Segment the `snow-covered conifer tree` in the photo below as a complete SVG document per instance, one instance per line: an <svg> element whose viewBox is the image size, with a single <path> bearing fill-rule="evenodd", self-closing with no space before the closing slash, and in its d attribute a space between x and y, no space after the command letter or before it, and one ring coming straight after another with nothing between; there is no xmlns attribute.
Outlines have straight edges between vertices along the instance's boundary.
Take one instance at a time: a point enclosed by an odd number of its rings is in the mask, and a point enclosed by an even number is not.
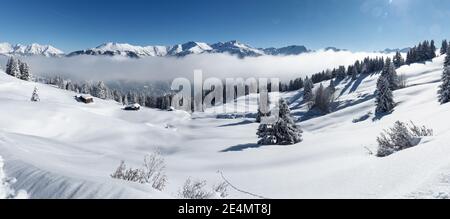
<svg viewBox="0 0 450 219"><path fill-rule="evenodd" d="M7 68L7 72L6 73L14 77L20 77L20 67L19 60L14 57L11 57L8 62Z"/></svg>
<svg viewBox="0 0 450 219"><path fill-rule="evenodd" d="M273 124L261 124L258 129L257 134L259 138L258 144L263 145L270 145L274 144L283 145L289 145L298 143L302 141L302 131L295 123L290 114L290 111L288 105L284 99L280 99L278 105L279 103L279 116L277 121Z"/></svg>
<svg viewBox="0 0 450 219"><path fill-rule="evenodd" d="M394 66L397 68L398 68L405 64L405 61L402 56L400 52L397 52L393 59Z"/></svg>
<svg viewBox="0 0 450 219"><path fill-rule="evenodd" d="M33 92L32 94L31 101L34 102L39 102L40 100L37 87L35 87Z"/></svg>
<svg viewBox="0 0 450 219"><path fill-rule="evenodd" d="M434 40L431 40L430 45L429 44L428 51L429 49L427 56L428 54L428 59L434 59L436 56L436 52L437 48L436 48Z"/></svg>
<svg viewBox="0 0 450 219"><path fill-rule="evenodd" d="M446 54L448 49L449 45L447 40L443 40L442 43L441 49L440 50L440 54L442 55Z"/></svg>
<svg viewBox="0 0 450 219"><path fill-rule="evenodd" d="M450 67L450 45L447 51L444 63L444 67Z"/></svg>
<svg viewBox="0 0 450 219"><path fill-rule="evenodd" d="M375 112L378 114L381 114L390 112L394 109L395 105L395 103L393 99L393 95L391 90L389 82L384 76L380 76L380 77L377 83L376 100L376 108Z"/></svg>
<svg viewBox="0 0 450 219"><path fill-rule="evenodd" d="M109 91L107 86L105 85L103 81L100 81L94 88L94 96L103 99L107 99Z"/></svg>
<svg viewBox="0 0 450 219"><path fill-rule="evenodd" d="M443 104L450 102L450 66L446 67L445 66L442 76L442 83L439 88L438 95L439 93L439 101L442 105Z"/></svg>
<svg viewBox="0 0 450 219"><path fill-rule="evenodd" d="M392 63L390 58L387 58L381 75L388 80L389 84L389 88L392 90L398 89L399 85L399 81L398 76L395 69L394 64Z"/></svg>
<svg viewBox="0 0 450 219"><path fill-rule="evenodd" d="M312 90L314 86L312 81L307 77L305 80L304 85L304 91L303 96L304 102L308 102L312 100L313 96L313 90Z"/></svg>
<svg viewBox="0 0 450 219"><path fill-rule="evenodd" d="M331 78L330 83L328 87L329 90L332 91L333 94L336 90L336 86L335 83L333 79L332 80Z"/></svg>
<svg viewBox="0 0 450 219"><path fill-rule="evenodd" d="M351 71L352 80L356 80L358 75L358 72L356 67L351 68L352 72Z"/></svg>
<svg viewBox="0 0 450 219"><path fill-rule="evenodd" d="M336 73L336 77L338 80L342 80L345 79L346 75L346 74L345 70L346 71L344 66L340 66L337 71Z"/></svg>
<svg viewBox="0 0 450 219"><path fill-rule="evenodd" d="M28 64L24 62L20 62L20 67L19 65L20 71L20 79L27 81L31 80L31 76Z"/></svg>

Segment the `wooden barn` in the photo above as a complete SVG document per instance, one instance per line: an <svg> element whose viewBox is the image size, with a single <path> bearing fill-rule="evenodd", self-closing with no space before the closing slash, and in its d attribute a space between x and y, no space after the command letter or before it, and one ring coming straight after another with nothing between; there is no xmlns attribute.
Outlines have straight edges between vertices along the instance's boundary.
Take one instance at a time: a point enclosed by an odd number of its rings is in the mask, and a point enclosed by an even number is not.
<svg viewBox="0 0 450 219"><path fill-rule="evenodd" d="M141 107L139 104L131 104L126 106L125 105L124 110L129 111L139 111Z"/></svg>
<svg viewBox="0 0 450 219"><path fill-rule="evenodd" d="M77 101L82 102L86 104L89 104L94 102L94 100L92 96L88 95L77 95L76 98Z"/></svg>

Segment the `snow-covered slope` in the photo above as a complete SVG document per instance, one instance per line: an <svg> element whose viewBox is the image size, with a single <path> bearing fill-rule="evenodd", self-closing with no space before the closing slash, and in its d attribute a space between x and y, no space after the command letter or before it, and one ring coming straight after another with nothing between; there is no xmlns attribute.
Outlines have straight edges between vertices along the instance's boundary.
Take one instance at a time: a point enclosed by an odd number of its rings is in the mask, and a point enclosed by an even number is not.
<svg viewBox="0 0 450 219"><path fill-rule="evenodd" d="M378 74L363 76L356 81L344 80L337 87L337 105L334 112L324 116L309 114L301 98L302 92L283 93L283 97L289 100L293 115L297 118L304 131L304 142L289 146L257 146L256 130L258 126L252 119L217 119L213 111L221 111L222 106L209 109L204 113L187 114L179 111L169 112L147 109L136 112L124 112L116 102L96 99L93 105L83 105L73 99L75 94L44 85L21 81L0 73L0 154L4 160L5 174L18 180L11 186L16 190L25 189L32 198L136 198L175 197L187 178L208 180L208 187L221 181L218 170L222 171L227 179L241 189L271 198L450 198L449 170L450 166L450 128L446 119L450 117L450 105L439 105L436 96L444 57L439 57L430 62L401 67L397 73L407 75L409 87L393 92L398 105L393 113L378 120L368 113L374 110L374 95ZM376 151L376 138L382 130L392 126L397 120L414 122L434 129L435 136L426 138L416 147L397 153L385 158L378 158L368 154L368 150ZM158 149L166 160L169 185L163 192L155 192L150 186L114 180L109 177L122 159L135 168L141 163L144 155ZM39 87L41 102L33 103L28 100L35 86ZM230 189L230 198L254 198ZM249 97L251 111L255 112L257 108L256 96ZM239 98L238 104L243 105L246 98ZM355 124L354 119L366 117Z"/></svg>
<svg viewBox="0 0 450 219"><path fill-rule="evenodd" d="M42 45L34 43L30 45L23 45L19 44L15 45L12 45L8 43L0 43L0 54L7 55L31 56L36 55L37 55L49 57L54 57L61 56L65 53L60 50L50 45Z"/></svg>

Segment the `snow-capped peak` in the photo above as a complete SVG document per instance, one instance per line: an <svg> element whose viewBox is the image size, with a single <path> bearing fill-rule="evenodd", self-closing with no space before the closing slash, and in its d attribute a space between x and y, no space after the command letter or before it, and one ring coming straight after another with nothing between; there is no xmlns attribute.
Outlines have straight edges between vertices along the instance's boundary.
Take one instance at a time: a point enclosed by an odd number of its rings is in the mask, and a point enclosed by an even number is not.
<svg viewBox="0 0 450 219"><path fill-rule="evenodd" d="M236 40L211 44L201 42L191 41L183 44L179 44L172 46L137 46L125 43L117 43L111 42L102 44L94 48L72 52L68 56L85 55L94 55L123 56L135 58L150 56L170 56L181 57L193 54L216 53L223 53L240 56L240 58L261 56L266 55L296 55L311 51L306 48L307 47L294 45L281 48L276 48L260 49L254 48L249 45L240 42Z"/></svg>
<svg viewBox="0 0 450 219"><path fill-rule="evenodd" d="M30 45L22 45L20 44L12 45L8 43L0 43L0 54L9 55L31 56L35 55L39 55L49 57L60 56L64 54L64 52L50 45L42 45L35 43L34 43Z"/></svg>

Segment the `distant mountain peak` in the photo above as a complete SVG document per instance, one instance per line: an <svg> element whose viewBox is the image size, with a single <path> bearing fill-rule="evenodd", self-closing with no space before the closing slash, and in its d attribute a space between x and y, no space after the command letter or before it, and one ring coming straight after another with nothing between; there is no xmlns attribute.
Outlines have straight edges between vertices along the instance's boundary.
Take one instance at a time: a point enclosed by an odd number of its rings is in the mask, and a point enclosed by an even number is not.
<svg viewBox="0 0 450 219"><path fill-rule="evenodd" d="M346 49L342 49L334 47L327 47L323 50L328 51L338 52L345 51L349 51Z"/></svg>
<svg viewBox="0 0 450 219"><path fill-rule="evenodd" d="M393 49L387 48L384 50L379 52L384 53L397 53L395 52L406 53L408 52L412 49L408 47L406 48L401 49L397 48Z"/></svg>
<svg viewBox="0 0 450 219"><path fill-rule="evenodd" d="M24 45L20 44L12 45L8 43L0 43L0 54L9 55L30 56L37 55L44 56L48 57L61 56L65 53L64 52L50 45L41 45L37 43L33 43L29 45Z"/></svg>

